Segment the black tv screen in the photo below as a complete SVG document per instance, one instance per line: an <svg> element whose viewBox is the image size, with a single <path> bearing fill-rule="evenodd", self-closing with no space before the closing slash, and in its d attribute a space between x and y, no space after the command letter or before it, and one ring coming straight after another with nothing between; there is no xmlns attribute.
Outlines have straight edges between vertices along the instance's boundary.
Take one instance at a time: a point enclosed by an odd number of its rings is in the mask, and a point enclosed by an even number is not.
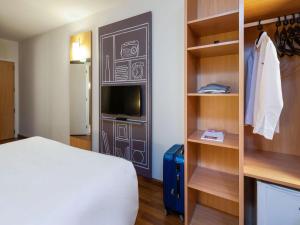
<svg viewBox="0 0 300 225"><path fill-rule="evenodd" d="M128 116L137 116L137 117L141 116L141 86L133 85L135 86L103 86L101 89L101 108L102 113L108 114Z"/></svg>

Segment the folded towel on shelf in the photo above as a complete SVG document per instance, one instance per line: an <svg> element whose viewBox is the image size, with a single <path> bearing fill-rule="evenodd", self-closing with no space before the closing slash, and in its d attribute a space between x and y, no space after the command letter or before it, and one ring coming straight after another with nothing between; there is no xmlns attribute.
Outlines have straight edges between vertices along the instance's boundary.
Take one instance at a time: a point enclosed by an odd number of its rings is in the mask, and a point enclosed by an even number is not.
<svg viewBox="0 0 300 225"><path fill-rule="evenodd" d="M198 91L198 93L210 93L214 94L229 93L231 92L231 90L230 86L223 85L219 84L208 84L208 85L201 87Z"/></svg>

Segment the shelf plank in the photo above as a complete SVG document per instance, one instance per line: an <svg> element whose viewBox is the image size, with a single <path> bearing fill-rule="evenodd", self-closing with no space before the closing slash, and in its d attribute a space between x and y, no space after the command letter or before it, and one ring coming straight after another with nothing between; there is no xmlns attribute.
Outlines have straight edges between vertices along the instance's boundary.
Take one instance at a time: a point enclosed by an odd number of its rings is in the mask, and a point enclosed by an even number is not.
<svg viewBox="0 0 300 225"><path fill-rule="evenodd" d="M224 133L224 142L218 142L203 140L201 138L202 134L206 131L198 130L194 132L188 137L188 142L192 142L201 144L210 145L227 148L235 149L239 149L239 135L237 134Z"/></svg>
<svg viewBox="0 0 300 225"><path fill-rule="evenodd" d="M211 44L193 47L188 48L187 50L192 54L198 57L209 57L220 56L229 55L238 54L239 48L239 41L237 40L233 40L235 41L228 41L215 44Z"/></svg>
<svg viewBox="0 0 300 225"><path fill-rule="evenodd" d="M224 93L219 94L207 93L208 94L200 93L189 93L186 95L193 97L198 97L196 96L201 97L237 97L240 95L237 93L228 93L222 94Z"/></svg>
<svg viewBox="0 0 300 225"><path fill-rule="evenodd" d="M233 216L214 209L199 205L197 205L194 212L190 225L238 225L238 217Z"/></svg>
<svg viewBox="0 0 300 225"><path fill-rule="evenodd" d="M273 152L261 151L245 151L244 168L244 175L246 176L265 181L293 188L300 189L300 157L296 156L278 153Z"/></svg>
<svg viewBox="0 0 300 225"><path fill-rule="evenodd" d="M229 200L235 202L239 202L239 180L238 175L235 175L214 170L209 169L202 167L197 167L194 172L188 183L188 187L194 189Z"/></svg>
<svg viewBox="0 0 300 225"><path fill-rule="evenodd" d="M188 23L189 27L192 29L193 33L199 36L206 36L215 34L228 32L238 30L239 16L239 11L237 10L227 12L223 13L212 16L199 19L190 21Z"/></svg>

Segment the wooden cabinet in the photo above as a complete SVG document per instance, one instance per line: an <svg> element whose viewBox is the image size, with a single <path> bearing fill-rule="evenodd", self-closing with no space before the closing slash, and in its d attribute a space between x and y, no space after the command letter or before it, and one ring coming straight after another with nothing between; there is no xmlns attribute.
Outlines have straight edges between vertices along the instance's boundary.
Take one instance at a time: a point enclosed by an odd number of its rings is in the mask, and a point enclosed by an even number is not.
<svg viewBox="0 0 300 225"><path fill-rule="evenodd" d="M240 154L242 154L241 147L239 143L242 117L240 118L240 100L244 96L240 87L242 74L240 70L240 50L244 40L240 40L240 19L243 15L239 8L240 4L238 0L214 0L210 1L198 0L186 0L186 18L185 75L185 122L186 126L185 135L186 181L186 211L185 224L239 224L239 215L243 205L239 205L242 186L241 179ZM210 83L218 83L230 86L233 91L229 94L198 94L197 89ZM225 134L225 139L223 143L205 141L201 140L202 132L208 129L224 130Z"/></svg>
<svg viewBox="0 0 300 225"><path fill-rule="evenodd" d="M300 2L288 0L268 0L264 1L256 0L185 0L185 91L184 95L185 105L185 224L202 225L206 224L221 225L230 224L251 225L256 223L255 214L250 213L255 209L255 193L254 189L256 180L261 180L296 189L300 189L300 152L298 146L300 127L299 119L300 107L295 103L299 101L300 80L299 75L300 61L299 56L280 58L284 107L280 121L280 134L275 136L273 141L268 141L257 135L252 134L252 130L244 125L244 80L245 61L259 33L256 27L250 24L257 21L300 12ZM219 83L231 86L233 92L229 94L198 94L197 89L210 83ZM210 142L201 140L201 136L206 129L224 130L225 138L223 143ZM273 39L276 28L274 22L263 27Z"/></svg>

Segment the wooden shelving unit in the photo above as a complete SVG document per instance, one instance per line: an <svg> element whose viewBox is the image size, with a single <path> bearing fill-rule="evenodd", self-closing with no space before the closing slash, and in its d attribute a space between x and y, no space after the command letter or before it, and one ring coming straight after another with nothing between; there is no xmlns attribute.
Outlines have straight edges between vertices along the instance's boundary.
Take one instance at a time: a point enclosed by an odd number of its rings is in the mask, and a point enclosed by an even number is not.
<svg viewBox="0 0 300 225"><path fill-rule="evenodd" d="M199 205L198 204L195 208L195 209L192 220L190 224L193 225L237 225L239 224L238 219L237 217L229 215L213 209Z"/></svg>
<svg viewBox="0 0 300 225"><path fill-rule="evenodd" d="M202 140L201 137L204 131L200 130L198 130L189 135L188 138L188 142L199 143L199 144L210 145L226 148L237 149L239 149L239 135L235 134L225 133L224 140L224 142L217 142Z"/></svg>
<svg viewBox="0 0 300 225"><path fill-rule="evenodd" d="M185 50L185 149L185 225L235 225L244 219L239 213L243 210L240 203L241 195L240 162L241 137L240 101L243 96L240 77L240 61L239 56L241 47L244 39L240 39L239 32L241 28L240 18L242 17L239 0L186 0L186 16L185 33L186 37ZM218 83L231 86L233 92L228 94L201 94L196 92L200 87L210 83ZM225 135L223 143L201 140L201 136L206 129L223 130Z"/></svg>
<svg viewBox="0 0 300 225"><path fill-rule="evenodd" d="M251 177L257 179L262 180L289 187L300 189L300 156L296 156L285 154L278 153L274 152L260 151L246 151L245 155L244 172L245 176Z"/></svg>
<svg viewBox="0 0 300 225"><path fill-rule="evenodd" d="M194 172L188 183L188 187L219 197L232 201L237 202L239 201L238 190L239 186L238 181L238 176L205 168L201 167L197 167Z"/></svg>
<svg viewBox="0 0 300 225"><path fill-rule="evenodd" d="M280 118L280 134L276 134L273 141L266 140L261 136L253 134L252 130L244 126L244 97L245 88L244 67L245 59L259 34L256 27L245 28L244 22L254 22L300 12L300 2L292 0L208 0L185 0L185 164L185 225L250 225L255 224L255 181L260 180L283 186L300 190L300 161L299 140L300 129L299 122L300 106L294 103L299 101L300 79L295 75L299 69L300 57L287 57L279 58L281 67L281 76L290 79L282 79L282 84L284 103L284 109ZM221 83L232 87L232 94L200 94L196 92L200 87L210 83ZM201 136L206 129L225 130L225 139L223 143L205 141L201 140ZM264 31L268 32L271 39L276 30L275 24L264 25Z"/></svg>

